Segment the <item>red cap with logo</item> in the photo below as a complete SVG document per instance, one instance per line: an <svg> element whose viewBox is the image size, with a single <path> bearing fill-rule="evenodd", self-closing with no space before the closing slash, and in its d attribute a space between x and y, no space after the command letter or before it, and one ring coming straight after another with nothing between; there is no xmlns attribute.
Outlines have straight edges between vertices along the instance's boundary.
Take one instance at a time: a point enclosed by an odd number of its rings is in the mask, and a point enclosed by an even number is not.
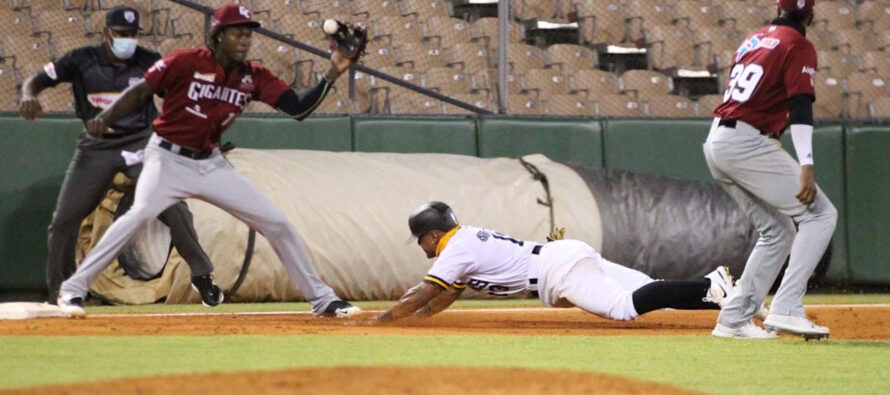
<svg viewBox="0 0 890 395"><path fill-rule="evenodd" d="M232 3L223 5L216 9L211 19L210 32L211 37L216 30L225 27L242 25L254 28L260 27L260 23L252 20L252 15L248 8L243 5L235 3Z"/></svg>
<svg viewBox="0 0 890 395"><path fill-rule="evenodd" d="M777 8L791 13L798 13L807 15L812 13L813 11L815 0L777 0Z"/></svg>

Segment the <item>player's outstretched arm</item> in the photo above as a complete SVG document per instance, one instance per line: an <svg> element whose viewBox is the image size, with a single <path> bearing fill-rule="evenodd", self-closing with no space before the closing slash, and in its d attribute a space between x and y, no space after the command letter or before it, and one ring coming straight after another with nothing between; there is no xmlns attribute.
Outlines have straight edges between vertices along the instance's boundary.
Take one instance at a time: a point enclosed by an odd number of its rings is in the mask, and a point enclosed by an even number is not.
<svg viewBox="0 0 890 395"><path fill-rule="evenodd" d="M385 323L400 319L411 315L424 306L443 292L441 288L435 285L425 282L421 282L407 291L400 299L398 304L373 319L377 323Z"/></svg>
<svg viewBox="0 0 890 395"><path fill-rule="evenodd" d="M108 108L104 110L92 119L87 121L86 126L87 132L94 137L100 137L109 131L109 125L113 124L123 116L134 111L152 97L153 93L152 89L143 78L137 83L132 85L121 93L121 94Z"/></svg>
<svg viewBox="0 0 890 395"><path fill-rule="evenodd" d="M462 288L450 287L448 290L431 300L431 301L415 312L415 316L427 317L435 315L451 306L461 295L466 288Z"/></svg>
<svg viewBox="0 0 890 395"><path fill-rule="evenodd" d="M33 120L43 113L43 110L41 105L37 98L40 92L47 88L41 81L37 73L25 80L22 86L22 96L19 108L19 115L26 120Z"/></svg>
<svg viewBox="0 0 890 395"><path fill-rule="evenodd" d="M312 113L322 102L331 88L336 79L352 65L353 60L345 57L335 51L331 57L331 66L323 78L319 83L312 87L299 92L292 90L285 91L278 100L275 107L282 112L291 118L300 121Z"/></svg>

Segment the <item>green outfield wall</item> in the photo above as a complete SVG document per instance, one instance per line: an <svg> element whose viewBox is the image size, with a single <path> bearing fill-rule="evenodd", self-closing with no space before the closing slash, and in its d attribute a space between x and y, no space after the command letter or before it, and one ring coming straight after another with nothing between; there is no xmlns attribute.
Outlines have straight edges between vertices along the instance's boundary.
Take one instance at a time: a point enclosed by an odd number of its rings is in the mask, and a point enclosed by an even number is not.
<svg viewBox="0 0 890 395"><path fill-rule="evenodd" d="M441 117L318 116L299 122L276 117L241 117L223 137L240 147L378 152L427 152L461 154L485 157L515 157L531 153L542 153L555 160L588 166L628 170L712 183L701 149L710 125L710 120L600 120L587 118ZM841 282L890 284L890 210L885 202L890 195L890 127L853 127L837 125L819 125L814 137L817 181L839 210L840 218L834 237L831 263L826 277ZM3 168L0 174L0 293L43 290L46 232L59 188L81 127L81 121L68 118L49 118L30 123L11 116L0 116ZM787 149L791 150L790 138L782 139Z"/></svg>

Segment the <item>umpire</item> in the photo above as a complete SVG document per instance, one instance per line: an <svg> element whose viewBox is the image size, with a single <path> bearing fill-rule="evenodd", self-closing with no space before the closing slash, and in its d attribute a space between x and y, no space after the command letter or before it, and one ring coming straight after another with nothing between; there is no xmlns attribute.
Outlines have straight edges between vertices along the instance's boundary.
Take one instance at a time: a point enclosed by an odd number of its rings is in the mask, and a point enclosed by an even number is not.
<svg viewBox="0 0 890 395"><path fill-rule="evenodd" d="M94 138L85 132L80 135L75 152L67 170L48 232L47 284L49 303L55 303L61 283L75 271L75 249L80 225L84 218L97 207L110 187L116 173L123 172L131 178L137 177L142 167L138 159L152 132L150 126L159 113L152 100L148 100L136 111L123 117L110 127L110 132L100 139ZM106 14L106 23L101 44L77 48L46 64L42 71L28 78L23 85L19 115L25 119L33 120L43 112L37 96L40 92L64 82L71 82L77 117L85 121L92 118L108 106L130 85L141 80L145 71L161 58L158 53L138 46L136 36L139 29L139 14L135 9L127 7L115 7ZM208 256L199 245L192 221L192 216L184 202L180 202L160 214L159 219L169 227L173 244L188 263L192 273L193 281L205 305L212 306L221 302L221 293L210 277L213 267Z"/></svg>

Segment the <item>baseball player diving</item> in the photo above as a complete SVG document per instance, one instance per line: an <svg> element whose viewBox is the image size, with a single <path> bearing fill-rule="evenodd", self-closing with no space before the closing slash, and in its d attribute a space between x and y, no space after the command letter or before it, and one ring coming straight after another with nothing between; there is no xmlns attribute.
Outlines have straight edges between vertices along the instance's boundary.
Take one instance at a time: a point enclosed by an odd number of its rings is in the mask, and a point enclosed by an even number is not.
<svg viewBox="0 0 890 395"><path fill-rule="evenodd" d="M259 100L298 120L305 118L319 105L338 76L349 68L358 57L346 57L338 51L333 51L330 69L317 85L302 92L297 92L261 65L245 61L251 42L252 32L260 24L252 20L250 11L240 4L226 4L216 9L212 17L207 46L203 48L177 50L155 63L140 80L125 90L113 104L86 123L88 132L99 139L109 131L108 127L156 94L164 97L162 114L152 125L154 131L145 149L144 169L137 183L132 208L109 228L75 273L61 285L60 308L70 316L85 316L82 303L89 286L127 244L138 229L166 208L186 198L197 198L222 208L266 237L293 282L308 301L316 316L345 316L357 313L360 309L341 299L319 278L302 239L283 213L246 178L239 174L221 154L218 146L221 135L252 100Z"/></svg>
<svg viewBox="0 0 890 395"><path fill-rule="evenodd" d="M809 338L828 337L829 328L812 323L806 316L802 300L809 279L826 249L836 225L837 211L823 191L816 185L812 152L813 112L817 58L813 44L807 40L805 27L813 21L814 0L778 0L778 17L746 38L735 54L723 102L715 111L715 118L703 148L706 161L714 179L738 204L759 231L759 237L737 285L738 291L727 302L712 333L716 337L751 339L769 339L777 337L774 332L785 332ZM755 325L751 318L765 298L789 254L788 266L763 324L770 333ZM781 148L779 138L789 124L797 161Z"/></svg>
<svg viewBox="0 0 890 395"><path fill-rule="evenodd" d="M365 324L381 324L409 316L429 316L447 309L468 287L496 296L507 296L527 292L535 293L544 305L556 307L577 307L601 317L616 320L633 320L645 313L664 308L687 309L719 309L726 297L732 293L732 280L726 268L721 266L703 278L690 280L655 280L643 273L608 261L587 244L576 240L556 240L544 244L516 239L494 231L459 224L452 209L445 203L434 201L421 206L409 216L409 228L428 258L437 258L422 281L405 293L394 307L370 320Z"/></svg>

